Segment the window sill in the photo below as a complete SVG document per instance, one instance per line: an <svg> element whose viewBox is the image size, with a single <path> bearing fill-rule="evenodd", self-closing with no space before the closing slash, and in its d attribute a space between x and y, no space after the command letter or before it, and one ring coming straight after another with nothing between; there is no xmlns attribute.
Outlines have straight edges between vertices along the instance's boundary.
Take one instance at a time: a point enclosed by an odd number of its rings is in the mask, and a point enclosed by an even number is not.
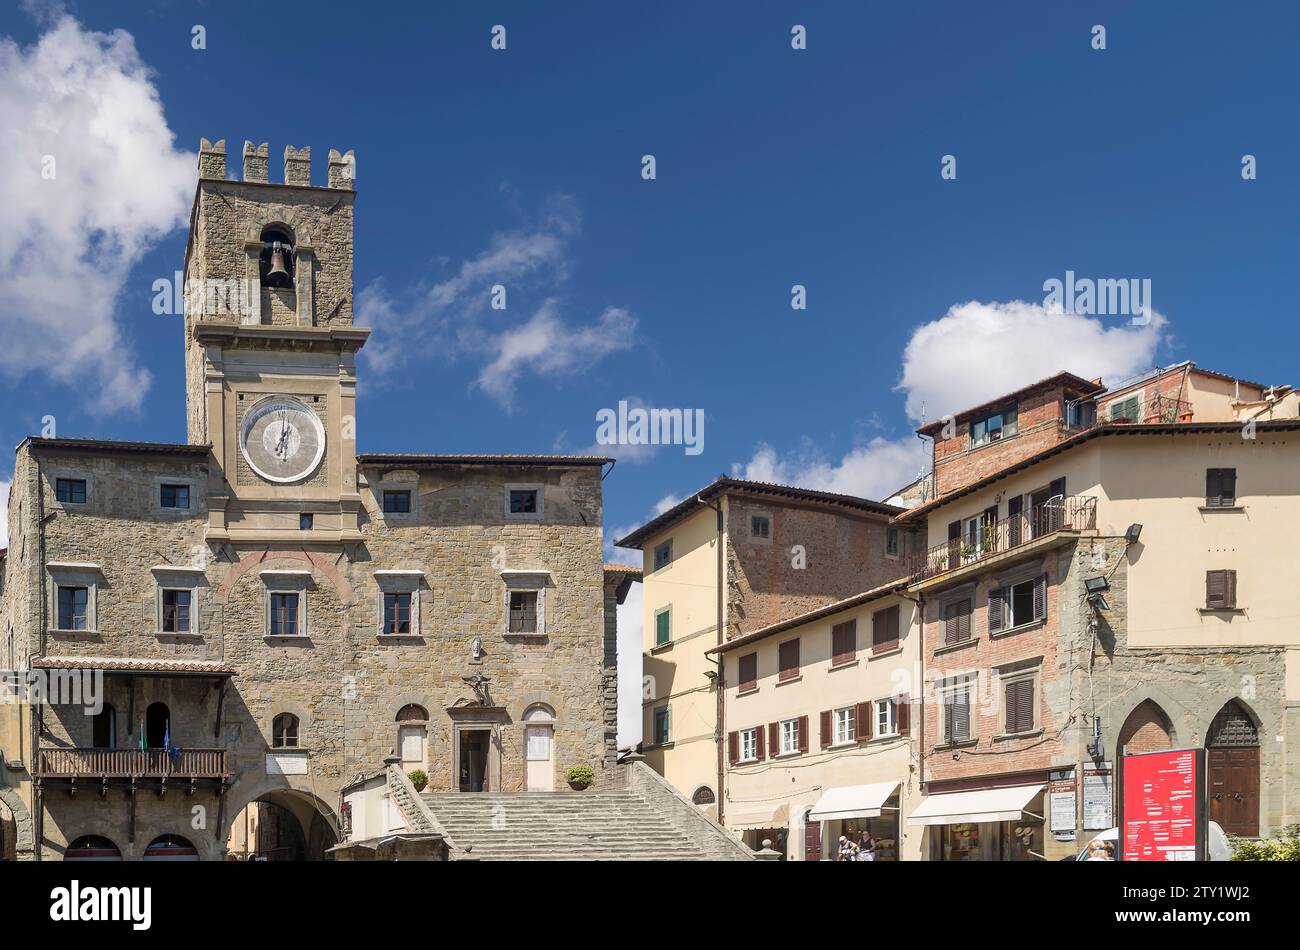
<svg viewBox="0 0 1300 950"><path fill-rule="evenodd" d="M885 742L895 740L902 738L902 734L896 731L895 732L879 735L873 735L870 739L864 740L866 743Z"/></svg>
<svg viewBox="0 0 1300 950"><path fill-rule="evenodd" d="M1196 609L1201 616L1212 615L1245 615L1246 611L1245 608L1238 607L1228 608L1213 608L1204 607Z"/></svg>
<svg viewBox="0 0 1300 950"><path fill-rule="evenodd" d="M966 748L975 747L978 743L978 739L965 739L963 740L947 742L935 745L932 750L936 752L952 750L958 750Z"/></svg>
<svg viewBox="0 0 1300 950"><path fill-rule="evenodd" d="M649 751L667 750L673 748L675 744L672 740L662 743L657 743L643 744L643 751Z"/></svg>
<svg viewBox="0 0 1300 950"><path fill-rule="evenodd" d="M652 656L661 654L670 650L675 646L674 642L670 640L662 644L659 644L651 648L650 652Z"/></svg>
<svg viewBox="0 0 1300 950"><path fill-rule="evenodd" d="M738 759L734 764L738 766L756 764L760 763L762 760L755 758L751 758L747 759Z"/></svg>
<svg viewBox="0 0 1300 950"><path fill-rule="evenodd" d="M837 743L833 743L826 748L830 750L845 749L857 747L859 743L859 741L855 739Z"/></svg>
<svg viewBox="0 0 1300 950"><path fill-rule="evenodd" d="M49 628L47 632L51 635L66 638L84 638L88 639L97 638L101 635L98 630Z"/></svg>
<svg viewBox="0 0 1300 950"><path fill-rule="evenodd" d="M154 636L159 639L174 641L194 641L202 639L202 635L197 631L170 631L160 630L155 632Z"/></svg>
<svg viewBox="0 0 1300 950"><path fill-rule="evenodd" d="M997 734L992 737L992 742L1003 742L1011 740L1020 740L1041 737L1044 733L1042 727L1032 731L1017 733L1003 733Z"/></svg>
<svg viewBox="0 0 1300 950"><path fill-rule="evenodd" d="M970 637L965 640L937 647L933 651L933 656L938 656L954 652L974 646L979 642L979 638L975 637Z"/></svg>
<svg viewBox="0 0 1300 950"><path fill-rule="evenodd" d="M545 631L534 631L530 632L518 631L505 631L502 635L504 638L531 641L538 641L547 639L548 635Z"/></svg>
<svg viewBox="0 0 1300 950"><path fill-rule="evenodd" d="M786 752L779 753L771 757L775 760L780 759L789 759L796 758L804 753L801 749L800 751Z"/></svg>
<svg viewBox="0 0 1300 950"><path fill-rule="evenodd" d="M1045 626L1046 622L1046 618L1042 618L1037 620L1004 629L994 632L989 632L988 636L991 640L1014 635Z"/></svg>
<svg viewBox="0 0 1300 950"><path fill-rule="evenodd" d="M798 682L803 679L802 674L791 676L782 679L779 677L775 685L780 686Z"/></svg>
<svg viewBox="0 0 1300 950"><path fill-rule="evenodd" d="M753 686L747 689L739 689L737 695L738 697L751 695L758 692L759 690L757 686Z"/></svg>
<svg viewBox="0 0 1300 950"><path fill-rule="evenodd" d="M310 636L305 634L283 635L276 635L270 634L262 636L264 641L270 643L279 643L283 642L292 643L310 643Z"/></svg>
<svg viewBox="0 0 1300 950"><path fill-rule="evenodd" d="M893 645L886 649L883 649L878 652L874 651L868 656L868 660L870 661L895 655L903 652L903 647L901 643Z"/></svg>
<svg viewBox="0 0 1300 950"><path fill-rule="evenodd" d="M380 642L424 641L424 637L420 632L404 633L385 633L381 632L376 634L376 639Z"/></svg>
<svg viewBox="0 0 1300 950"><path fill-rule="evenodd" d="M859 665L859 661L857 657L853 658L855 659L842 661L837 663L833 662L829 668L830 673L831 672L838 670L851 668Z"/></svg>
<svg viewBox="0 0 1300 950"><path fill-rule="evenodd" d="M1201 513L1210 513L1227 512L1244 513L1246 509L1242 505L1224 506L1203 506L1198 509Z"/></svg>

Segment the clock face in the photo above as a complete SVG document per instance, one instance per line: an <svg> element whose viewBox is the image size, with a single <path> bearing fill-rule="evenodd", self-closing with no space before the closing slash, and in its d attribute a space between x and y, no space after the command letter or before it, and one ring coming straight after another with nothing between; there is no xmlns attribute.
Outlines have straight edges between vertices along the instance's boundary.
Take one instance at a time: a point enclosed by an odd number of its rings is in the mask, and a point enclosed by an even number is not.
<svg viewBox="0 0 1300 950"><path fill-rule="evenodd" d="M305 405L292 398L272 398L257 405L246 415L241 427L240 446L246 461L263 478L273 482L286 483L300 480L311 474L319 465L325 449L325 431L317 415Z"/></svg>

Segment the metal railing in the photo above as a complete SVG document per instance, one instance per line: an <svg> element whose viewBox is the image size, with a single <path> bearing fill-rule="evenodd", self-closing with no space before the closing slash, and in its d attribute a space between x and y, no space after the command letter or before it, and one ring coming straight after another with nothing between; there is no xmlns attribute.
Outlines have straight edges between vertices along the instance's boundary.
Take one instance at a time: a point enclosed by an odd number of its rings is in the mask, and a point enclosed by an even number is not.
<svg viewBox="0 0 1300 950"><path fill-rule="evenodd" d="M160 749L40 748L37 757L37 775L45 777L161 778L174 777L220 778L229 775L226 749L179 749L174 756Z"/></svg>
<svg viewBox="0 0 1300 950"><path fill-rule="evenodd" d="M1092 496L1056 496L1023 512L1001 520L981 519L973 532L963 522L963 536L933 547L909 559L909 578L912 582L929 578L976 563L985 558L1008 551L1050 534L1063 530L1082 530L1096 528L1096 498Z"/></svg>

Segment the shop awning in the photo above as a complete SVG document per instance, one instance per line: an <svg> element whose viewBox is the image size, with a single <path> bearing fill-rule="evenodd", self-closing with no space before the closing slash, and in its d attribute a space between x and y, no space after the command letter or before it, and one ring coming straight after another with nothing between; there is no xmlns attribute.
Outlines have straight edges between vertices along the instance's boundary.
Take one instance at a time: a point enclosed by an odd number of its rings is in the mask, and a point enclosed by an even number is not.
<svg viewBox="0 0 1300 950"><path fill-rule="evenodd" d="M835 787L825 791L814 806L809 816L812 821L822 821L844 819L881 817L886 801L896 793L901 785L898 781L862 785Z"/></svg>
<svg viewBox="0 0 1300 950"><path fill-rule="evenodd" d="M724 816L726 828L737 831L758 830L786 827L787 819L777 817L777 802L755 803L733 803L726 805Z"/></svg>
<svg viewBox="0 0 1300 950"><path fill-rule="evenodd" d="M1044 791L1045 785L1014 786L930 795L924 797L908 819L908 823L914 825L937 825L1021 820L1022 814L1035 797Z"/></svg>

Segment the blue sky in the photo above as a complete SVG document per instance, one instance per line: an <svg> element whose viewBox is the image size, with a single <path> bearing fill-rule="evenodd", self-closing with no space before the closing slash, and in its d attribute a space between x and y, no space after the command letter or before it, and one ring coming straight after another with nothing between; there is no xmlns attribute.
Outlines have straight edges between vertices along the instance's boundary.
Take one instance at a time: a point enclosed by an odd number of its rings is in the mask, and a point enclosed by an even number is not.
<svg viewBox="0 0 1300 950"><path fill-rule="evenodd" d="M377 317L358 407L363 451L586 451L595 443L596 412L621 400L705 411L704 452L616 448L621 460L606 483L606 533L618 533L724 471L880 496L915 474L921 451L911 432L923 408L930 419L1063 368L1110 377L1183 358L1268 383L1293 382L1298 136L1294 115L1300 14L1294 4L1010 3L738 3L632 5L603 2L271 5L156 1L129 4L67 3L29 3L0 13L0 131L10 143L0 198L11 217L0 240L0 445L13 446L53 414L60 435L184 440L180 321L152 313L153 281L180 268L198 138L227 139L235 166L243 139L270 143L274 181L285 144L312 146L314 182L321 183L328 148L357 150L356 285L358 312ZM1114 317L1045 318L1042 283L1069 270L1086 277L1150 278L1157 321L1137 329ZM484 307L498 272L509 293L506 312ZM56 184L37 174L46 153L64 162ZM791 310L791 285L807 287L808 309ZM489 48L492 25L506 26L507 50ZM1244 154L1257 156L1258 180L1241 179ZM807 27L807 50L791 49L792 25ZM941 156L956 156L957 179L940 178ZM641 179L643 154L657 158L657 180ZM206 28L206 50L192 49L193 25ZM1106 49L1092 48L1093 25L1106 27Z"/></svg>

